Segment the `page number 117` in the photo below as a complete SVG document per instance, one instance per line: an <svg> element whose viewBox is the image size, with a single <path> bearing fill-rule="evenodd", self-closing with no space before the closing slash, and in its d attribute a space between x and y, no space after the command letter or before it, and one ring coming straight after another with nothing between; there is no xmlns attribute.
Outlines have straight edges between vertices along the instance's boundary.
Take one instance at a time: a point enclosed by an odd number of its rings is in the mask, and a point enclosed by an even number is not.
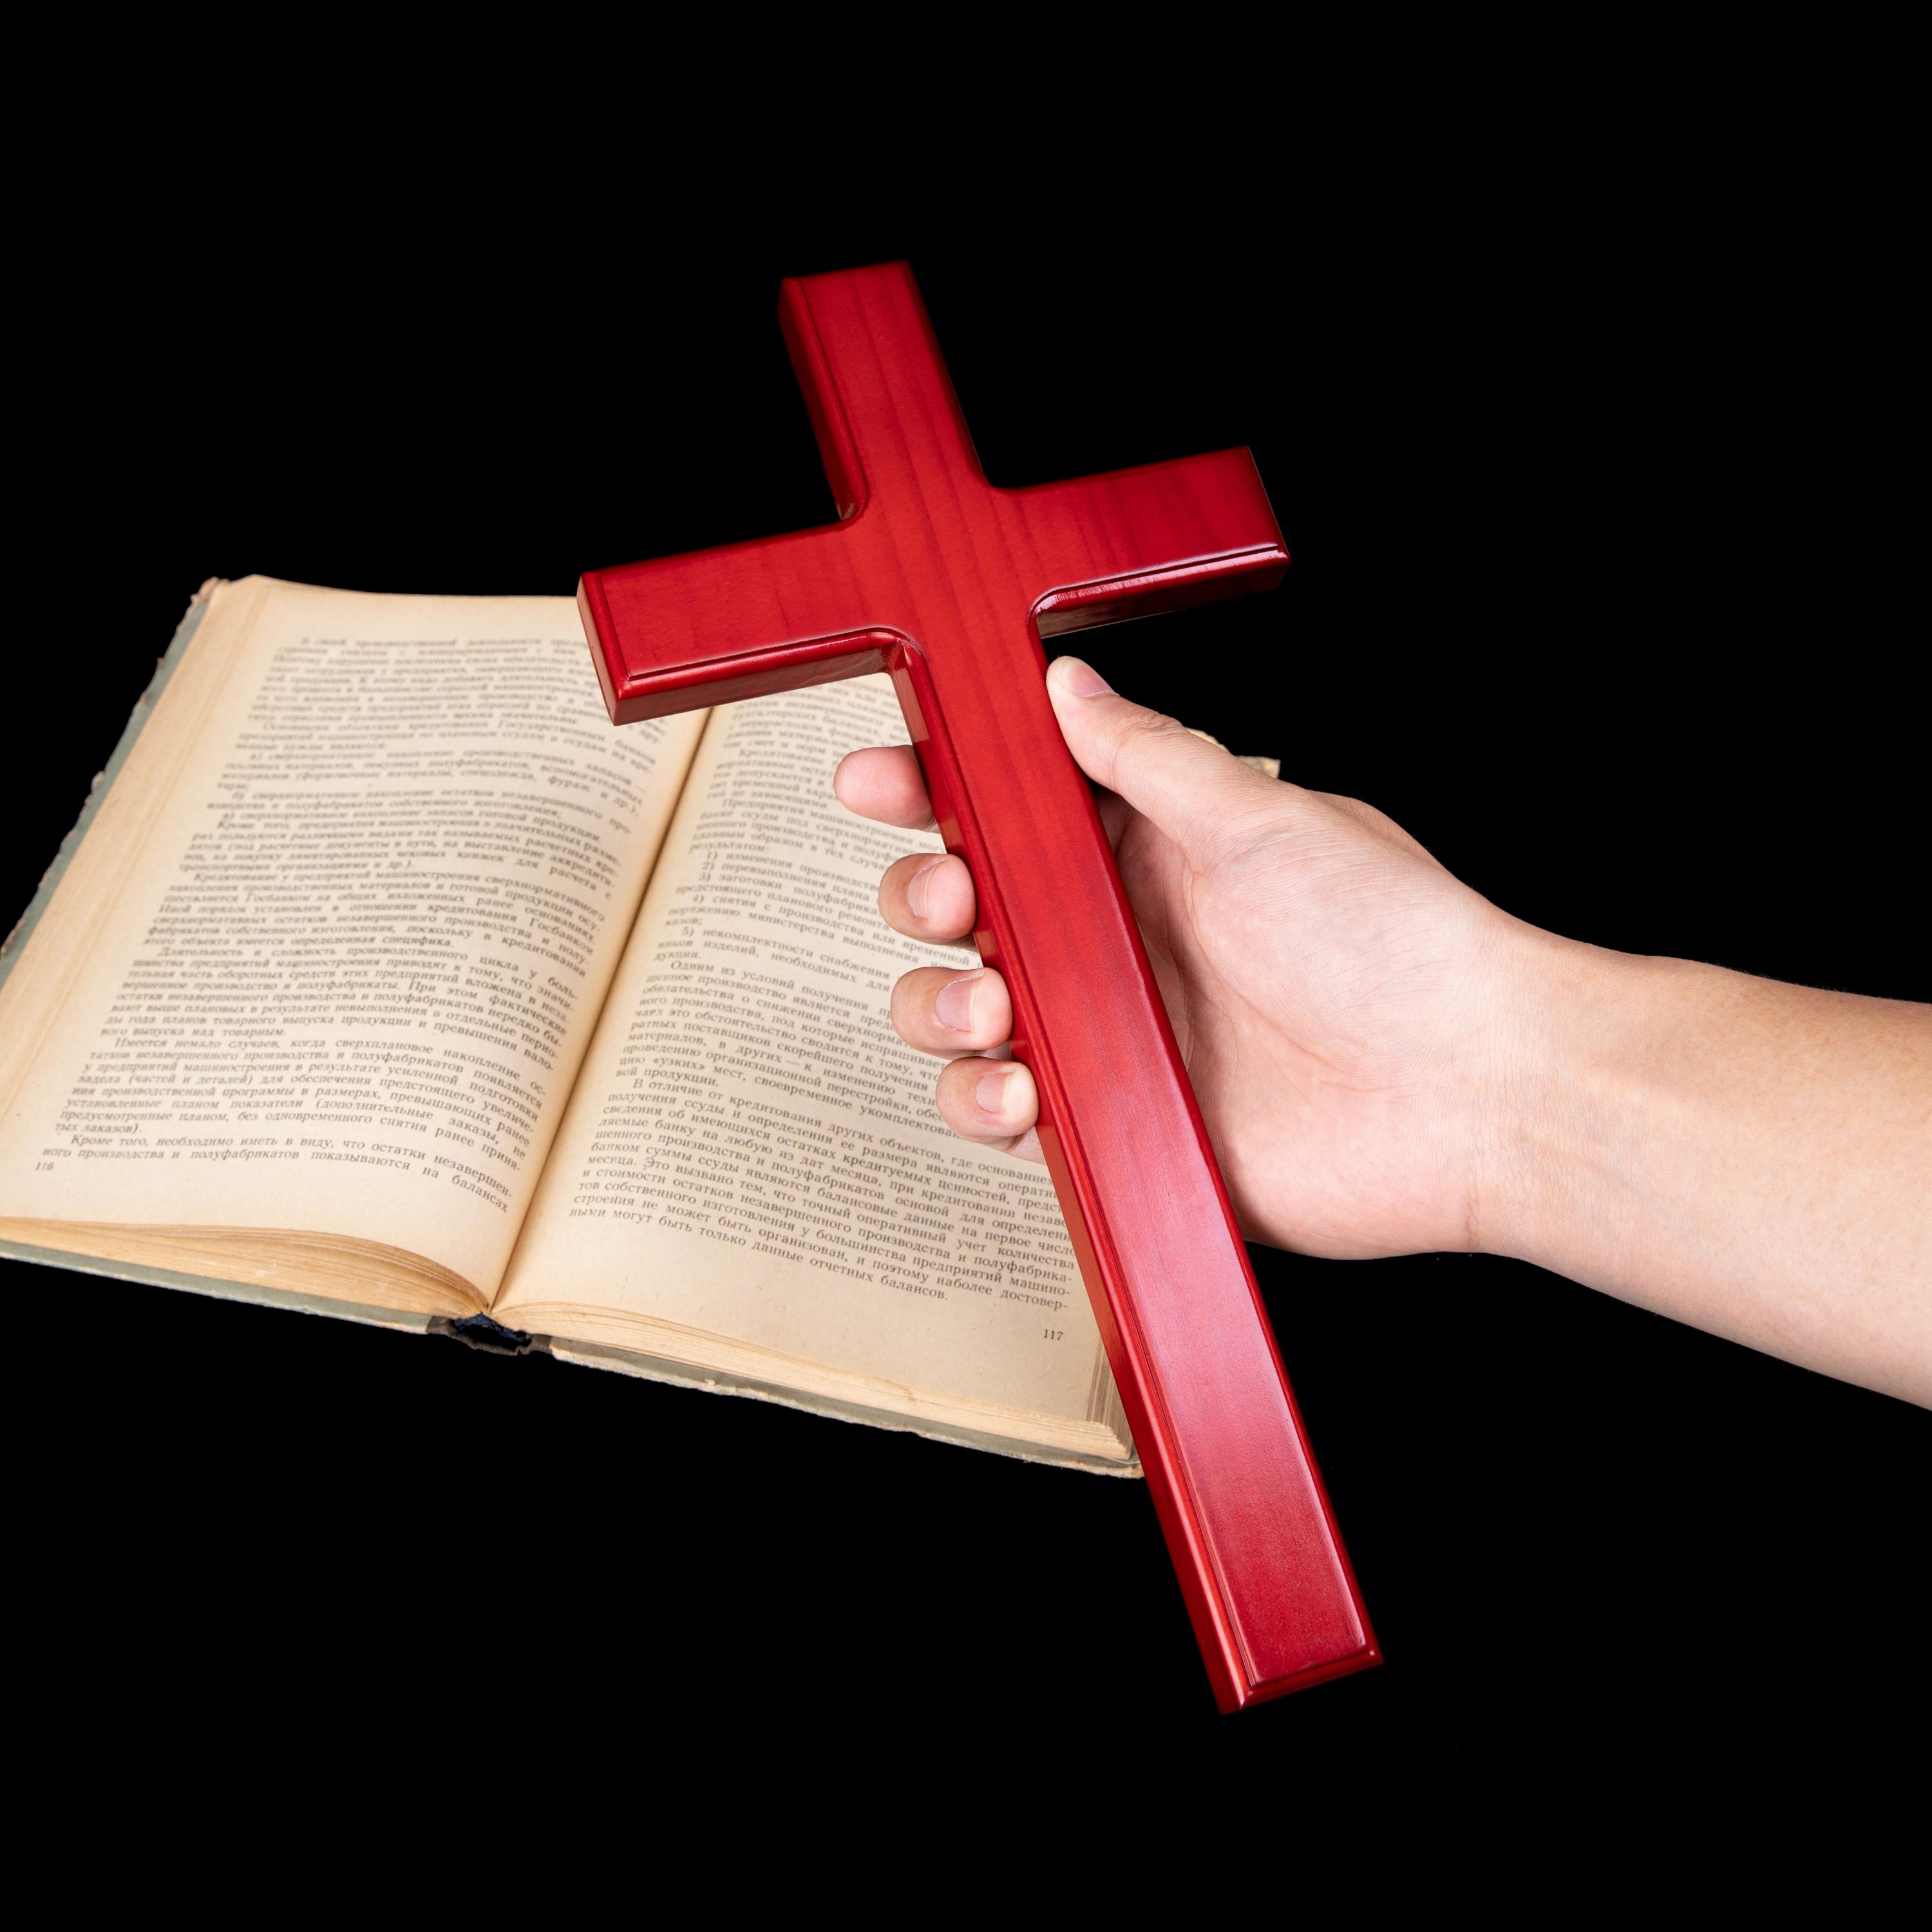
<svg viewBox="0 0 1932 1932"><path fill-rule="evenodd" d="M1042 1330L1044 1339L1054 1342L1058 1342L1064 1338L1064 1331L1048 1329Z"/></svg>

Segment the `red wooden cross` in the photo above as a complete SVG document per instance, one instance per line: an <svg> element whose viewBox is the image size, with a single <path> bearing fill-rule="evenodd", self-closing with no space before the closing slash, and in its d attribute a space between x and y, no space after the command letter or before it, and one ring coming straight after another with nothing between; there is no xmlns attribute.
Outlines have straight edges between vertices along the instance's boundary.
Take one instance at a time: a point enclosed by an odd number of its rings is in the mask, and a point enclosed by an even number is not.
<svg viewBox="0 0 1932 1932"><path fill-rule="evenodd" d="M995 489L984 479L910 270L897 264L785 281L780 317L843 520L812 531L586 574L578 598L607 700L618 724L885 670L892 673L948 850L966 860L978 892L977 949L1011 989L1016 1056L1031 1068L1040 1094L1041 1141L1218 1701L1225 1711L1376 1663L1379 1654L1272 1338L1219 1172L1088 785L1064 747L1043 683L1043 637L1278 584L1288 560L1252 458L1242 449L1027 490Z"/></svg>

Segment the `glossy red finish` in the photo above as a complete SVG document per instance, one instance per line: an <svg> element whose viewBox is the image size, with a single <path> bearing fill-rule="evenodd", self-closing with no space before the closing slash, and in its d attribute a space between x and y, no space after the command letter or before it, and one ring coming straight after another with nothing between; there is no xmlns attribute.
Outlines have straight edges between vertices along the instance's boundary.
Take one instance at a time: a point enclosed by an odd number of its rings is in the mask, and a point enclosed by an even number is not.
<svg viewBox="0 0 1932 1932"><path fill-rule="evenodd" d="M1018 491L984 480L910 271L898 264L785 282L780 315L843 520L814 531L586 574L579 600L612 716L620 722L886 669L893 675L948 848L968 862L979 891L979 949L1012 989L1016 1056L1032 1067L1042 1100L1041 1138L1219 1703L1226 1710L1376 1663L1379 1654L1273 1341L1218 1170L1088 785L1066 750L1044 687L1042 637L1277 584L1288 560L1252 460L1243 449Z"/></svg>

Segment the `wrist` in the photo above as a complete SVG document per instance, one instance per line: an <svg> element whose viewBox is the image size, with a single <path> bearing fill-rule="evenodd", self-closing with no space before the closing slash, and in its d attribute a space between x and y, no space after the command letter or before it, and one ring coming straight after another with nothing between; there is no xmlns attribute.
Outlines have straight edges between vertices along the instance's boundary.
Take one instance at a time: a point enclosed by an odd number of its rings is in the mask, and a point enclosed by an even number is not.
<svg viewBox="0 0 1932 1932"><path fill-rule="evenodd" d="M1627 955L1565 939L1516 922L1501 950L1498 1002L1472 1197L1472 1246L1513 1256L1576 1278L1600 1278L1635 1232L1626 1224L1630 1183L1645 1160L1645 1120L1654 1107L1672 1054L1667 1039L1686 976L1708 970L1682 962Z"/></svg>

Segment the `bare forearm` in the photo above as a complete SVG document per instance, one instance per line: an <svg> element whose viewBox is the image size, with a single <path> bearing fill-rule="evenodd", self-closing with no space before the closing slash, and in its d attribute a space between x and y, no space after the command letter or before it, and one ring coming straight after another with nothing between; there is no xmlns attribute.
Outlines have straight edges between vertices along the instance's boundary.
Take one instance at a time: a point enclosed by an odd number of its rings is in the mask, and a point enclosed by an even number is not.
<svg viewBox="0 0 1932 1932"><path fill-rule="evenodd" d="M1922 1402L1932 1402L1932 1007L1804 989L1689 962L1632 958L1526 932L1499 1118L1510 1124L1492 1150L1477 1233L1480 1243L1791 1360Z"/></svg>

